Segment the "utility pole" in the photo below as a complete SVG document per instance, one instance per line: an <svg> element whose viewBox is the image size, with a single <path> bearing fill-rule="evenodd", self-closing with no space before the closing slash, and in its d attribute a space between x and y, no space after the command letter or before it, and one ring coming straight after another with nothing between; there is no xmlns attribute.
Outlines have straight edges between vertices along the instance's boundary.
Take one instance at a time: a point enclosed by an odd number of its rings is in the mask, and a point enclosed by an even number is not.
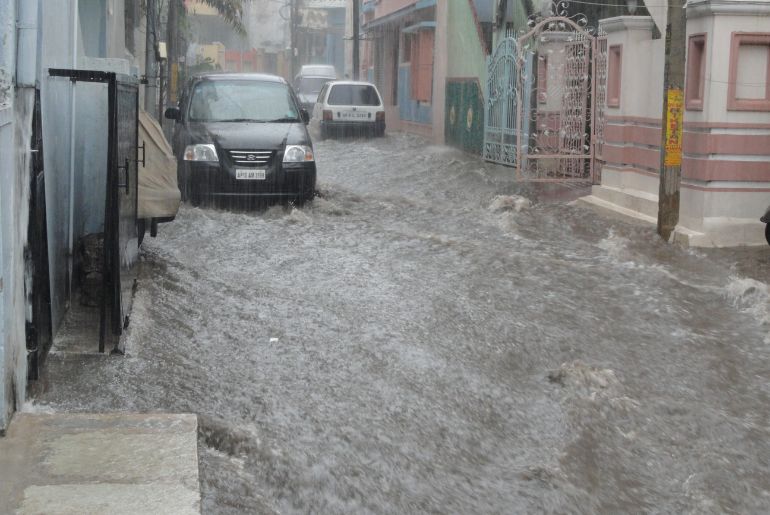
<svg viewBox="0 0 770 515"><path fill-rule="evenodd" d="M292 84L298 71L297 61L298 57L297 40L297 29L298 21L297 0L290 0L290 44L291 48L290 63L290 75L289 79Z"/></svg>
<svg viewBox="0 0 770 515"><path fill-rule="evenodd" d="M147 82L145 86L144 109L146 112L152 114L156 106L157 92L157 81L156 44L156 9L155 0L146 0L146 26L145 30L146 34L145 71L145 78Z"/></svg>
<svg viewBox="0 0 770 515"><path fill-rule="evenodd" d="M353 7L352 11L353 33L352 38L353 42L352 63L353 80L359 80L360 68L360 14L359 10L360 6L359 0L353 0Z"/></svg>
<svg viewBox="0 0 770 515"><path fill-rule="evenodd" d="M178 57L178 11L180 0L169 0L169 5L167 23L167 49L168 53L167 68L168 80L167 78L168 98L169 105L177 103Z"/></svg>
<svg viewBox="0 0 770 515"><path fill-rule="evenodd" d="M660 176L657 232L664 240L668 241L679 220L681 170L682 158L682 136L684 105L684 88L686 41L686 19L684 5L686 0L669 0L668 7L667 24L665 34L665 58L661 142Z"/></svg>

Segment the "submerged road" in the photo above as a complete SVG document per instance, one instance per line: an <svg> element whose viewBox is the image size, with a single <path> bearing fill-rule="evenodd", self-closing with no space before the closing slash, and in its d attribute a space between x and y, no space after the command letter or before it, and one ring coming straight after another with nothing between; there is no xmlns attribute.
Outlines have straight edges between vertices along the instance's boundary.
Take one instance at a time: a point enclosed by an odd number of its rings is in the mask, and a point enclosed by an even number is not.
<svg viewBox="0 0 770 515"><path fill-rule="evenodd" d="M398 134L370 142L328 141L317 144L320 198L300 209L271 208L259 213L238 213L183 207L178 218L145 243L126 357L50 356L41 392L28 409L67 411L162 411L199 413L201 425L200 452L204 513L767 513L770 509L770 300L767 285L770 255L766 249L709 251L684 249L661 242L649 226L625 222L567 203L554 193L565 190L515 184L508 169Z"/></svg>

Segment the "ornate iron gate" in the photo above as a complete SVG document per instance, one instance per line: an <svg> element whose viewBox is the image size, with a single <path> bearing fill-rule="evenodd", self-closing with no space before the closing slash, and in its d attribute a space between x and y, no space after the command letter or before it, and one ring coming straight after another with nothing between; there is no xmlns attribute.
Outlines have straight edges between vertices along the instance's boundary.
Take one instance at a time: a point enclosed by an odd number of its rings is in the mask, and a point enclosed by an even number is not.
<svg viewBox="0 0 770 515"><path fill-rule="evenodd" d="M510 36L501 41L488 61L488 75L483 158L487 160L514 167L518 179L533 181L595 181L594 171L597 101L596 80L598 63L606 67L600 56L602 51L606 54L606 47L597 46L597 39L587 27L587 19L582 15L567 17L567 2L553 2L549 17L532 16L528 23L530 30L517 38Z"/></svg>

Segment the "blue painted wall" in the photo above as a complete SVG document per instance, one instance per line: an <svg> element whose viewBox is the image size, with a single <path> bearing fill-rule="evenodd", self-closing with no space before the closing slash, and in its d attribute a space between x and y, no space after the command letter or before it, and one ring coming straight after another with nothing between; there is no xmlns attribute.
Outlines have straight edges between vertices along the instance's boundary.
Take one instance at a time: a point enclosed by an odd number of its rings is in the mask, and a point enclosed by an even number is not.
<svg viewBox="0 0 770 515"><path fill-rule="evenodd" d="M399 113L401 120L410 121L425 124L432 124L432 109L431 105L413 100L411 97L411 71L409 65L399 65L398 90L398 95Z"/></svg>

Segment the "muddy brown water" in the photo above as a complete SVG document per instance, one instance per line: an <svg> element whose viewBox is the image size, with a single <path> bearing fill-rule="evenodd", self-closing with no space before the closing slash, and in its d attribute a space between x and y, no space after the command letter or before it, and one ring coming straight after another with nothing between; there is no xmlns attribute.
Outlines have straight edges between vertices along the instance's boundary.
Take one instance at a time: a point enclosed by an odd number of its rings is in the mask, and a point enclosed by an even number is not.
<svg viewBox="0 0 770 515"><path fill-rule="evenodd" d="M159 238L146 240L125 357L50 356L40 391L26 409L73 411L166 411L199 413L203 513L767 513L770 509L770 387L769 249L697 251L664 244L647 225L613 219L566 202L581 190L514 184L508 170L414 138L394 136L372 141L327 141L317 145L320 198L300 209L277 207L251 214L183 207L176 222L161 226Z"/></svg>

